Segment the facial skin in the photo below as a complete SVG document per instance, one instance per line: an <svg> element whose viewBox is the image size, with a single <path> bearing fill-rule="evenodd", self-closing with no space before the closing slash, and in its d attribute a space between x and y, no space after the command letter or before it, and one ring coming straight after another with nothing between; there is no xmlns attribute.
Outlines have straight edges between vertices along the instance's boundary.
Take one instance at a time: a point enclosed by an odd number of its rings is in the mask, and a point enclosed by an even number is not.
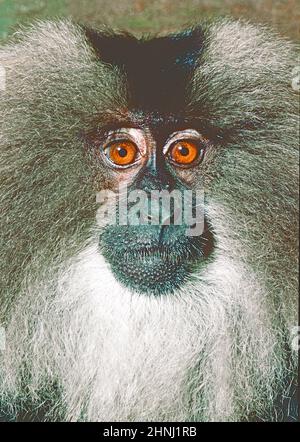
<svg viewBox="0 0 300 442"><path fill-rule="evenodd" d="M199 179L201 175L201 165L207 150L213 147L196 129L180 129L166 119L159 121L156 126L154 118L150 126L139 115L139 119L135 118L136 127L121 127L93 137L93 141L88 147L92 162L98 161L99 168L109 181L111 189L117 192L120 184L127 186L128 191L143 190L150 196L151 190L171 192L178 189L183 196L183 191L199 187ZM171 292L182 285L193 271L195 265L201 265L209 257L213 247L213 236L206 221L200 236L190 237L186 235L187 224L175 225L171 221L170 225L150 225L130 226L118 225L108 226L100 233L99 244L101 252L110 264L114 274L121 283L138 291L158 295ZM173 217L174 204L170 216ZM124 155L119 155L118 150Z"/></svg>
<svg viewBox="0 0 300 442"><path fill-rule="evenodd" d="M0 63L6 71L6 88L0 92L0 247L0 327L4 327L7 345L4 351L0 350L0 420L97 421L220 421L295 420L292 403L298 361L291 335L297 322L298 256L298 98L291 77L297 55L294 45L258 26L229 20L219 20L168 36L138 39L127 34L87 29L66 21L37 23L0 49ZM204 191L204 229L200 237L185 234L189 223L164 225L112 225L99 222L97 196L103 189L118 193L120 185L130 190Z"/></svg>

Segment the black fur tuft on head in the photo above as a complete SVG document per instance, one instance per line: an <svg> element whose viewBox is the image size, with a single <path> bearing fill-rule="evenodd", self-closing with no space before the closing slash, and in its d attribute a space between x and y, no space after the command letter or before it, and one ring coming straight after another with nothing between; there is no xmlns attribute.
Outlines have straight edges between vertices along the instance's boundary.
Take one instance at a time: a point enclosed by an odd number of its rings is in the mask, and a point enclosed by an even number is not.
<svg viewBox="0 0 300 442"><path fill-rule="evenodd" d="M116 34L107 32L101 32L88 28L84 28L87 37L102 62L117 66L125 73L130 93L130 108L149 111L164 111L170 113L179 111L185 106L187 97L187 86L199 61L204 45L205 37L201 26L196 28L167 36L148 39L144 38L139 39L127 33Z"/></svg>

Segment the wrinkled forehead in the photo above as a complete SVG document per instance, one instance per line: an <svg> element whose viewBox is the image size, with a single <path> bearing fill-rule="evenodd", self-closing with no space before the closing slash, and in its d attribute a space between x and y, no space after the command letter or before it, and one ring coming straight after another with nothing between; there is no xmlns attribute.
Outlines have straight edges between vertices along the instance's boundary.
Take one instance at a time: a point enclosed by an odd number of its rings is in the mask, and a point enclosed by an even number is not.
<svg viewBox="0 0 300 442"><path fill-rule="evenodd" d="M89 42L94 49L100 61L117 67L124 75L127 85L129 101L128 108L139 112L153 113L157 117L152 121L159 125L159 114L164 114L167 122L166 114L170 117L183 110L186 104L192 76L199 62L204 46L205 37L202 28L197 28L168 36L149 39L144 38L138 39L128 34L112 34L100 32L85 28L85 32Z"/></svg>
<svg viewBox="0 0 300 442"><path fill-rule="evenodd" d="M183 113L171 114L158 112L144 111L133 109L132 111L118 112L107 115L107 124L103 123L102 128L104 131L109 130L117 130L123 128L136 128L147 129L155 134L169 133L173 131L185 129L196 124L194 118L185 116Z"/></svg>

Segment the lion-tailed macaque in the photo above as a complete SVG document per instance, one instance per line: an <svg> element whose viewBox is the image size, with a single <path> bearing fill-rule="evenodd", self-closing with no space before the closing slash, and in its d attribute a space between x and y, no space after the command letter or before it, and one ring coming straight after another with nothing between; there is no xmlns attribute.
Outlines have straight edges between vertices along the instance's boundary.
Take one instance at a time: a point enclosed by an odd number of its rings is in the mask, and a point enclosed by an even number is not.
<svg viewBox="0 0 300 442"><path fill-rule="evenodd" d="M297 355L293 339L297 323L298 98L294 80L297 52L293 44L260 26L228 19L221 19L166 36L138 38L126 33L92 29L66 21L40 22L18 32L0 49L1 82L0 106L1 293L0 298L0 323L2 334L0 353L0 413L2 420L83 421L275 421L295 419L294 401ZM173 198L166 217L161 202L143 218L144 222L130 222L130 216L136 220L138 211L132 212L136 195L186 195L189 190L195 195L190 199L192 216L177 223L178 199ZM117 219L101 222L100 209L111 213L114 207ZM195 232L201 213L201 231ZM194 199L196 192L204 198Z"/></svg>

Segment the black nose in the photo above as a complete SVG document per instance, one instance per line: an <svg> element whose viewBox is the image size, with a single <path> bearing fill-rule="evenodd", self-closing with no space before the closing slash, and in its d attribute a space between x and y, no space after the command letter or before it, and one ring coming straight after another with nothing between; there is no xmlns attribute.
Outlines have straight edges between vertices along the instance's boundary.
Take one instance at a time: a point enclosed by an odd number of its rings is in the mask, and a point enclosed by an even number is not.
<svg viewBox="0 0 300 442"><path fill-rule="evenodd" d="M169 172L164 169L160 170L159 168L154 169L152 168L147 168L147 170L143 170L141 174L137 176L137 177L134 183L134 188L143 190L147 192L151 192L151 190L159 190L157 191L165 190L172 191L176 186L176 181Z"/></svg>

